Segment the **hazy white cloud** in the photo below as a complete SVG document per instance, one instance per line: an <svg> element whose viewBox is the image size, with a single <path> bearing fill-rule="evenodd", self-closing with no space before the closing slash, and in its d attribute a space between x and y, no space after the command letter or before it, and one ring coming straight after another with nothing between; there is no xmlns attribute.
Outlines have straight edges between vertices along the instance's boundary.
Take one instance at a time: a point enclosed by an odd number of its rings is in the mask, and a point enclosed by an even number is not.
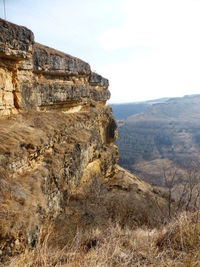
<svg viewBox="0 0 200 267"><path fill-rule="evenodd" d="M111 102L128 102L167 96L180 96L185 94L200 93L200 37L199 33L200 17L200 0L100 0L76 0L72 1L66 0L34 0L7 0L7 13L8 19L16 23L25 25L33 30L38 41L57 48L82 58L90 63L93 69L110 79L110 88L112 95Z"/></svg>
<svg viewBox="0 0 200 267"><path fill-rule="evenodd" d="M105 68L107 76L110 71L111 88L113 96L112 101L118 102L123 101L129 101L146 99L165 96L175 96L193 93L200 93L200 36L198 33L200 22L200 1L188 0L150 0L126 0L122 2L122 9L125 14L126 19L120 27L115 27L107 29L100 37L100 41L104 49L110 51L115 50L122 54L124 49L130 48L130 58L125 62L113 65L108 63Z"/></svg>
<svg viewBox="0 0 200 267"><path fill-rule="evenodd" d="M118 27L113 27L106 30L99 39L105 49L116 49L143 46L151 46L167 48L171 47L176 48L183 46L186 47L189 45L199 43L200 39L198 32L200 18L199 14L200 10L200 1L190 0L121 0L121 8L125 18L123 24Z"/></svg>

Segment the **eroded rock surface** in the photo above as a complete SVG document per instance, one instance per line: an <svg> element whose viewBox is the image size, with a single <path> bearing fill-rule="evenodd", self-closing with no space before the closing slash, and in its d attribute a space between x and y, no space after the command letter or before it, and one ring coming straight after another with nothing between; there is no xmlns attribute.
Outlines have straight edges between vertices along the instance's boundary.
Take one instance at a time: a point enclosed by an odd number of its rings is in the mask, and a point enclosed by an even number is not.
<svg viewBox="0 0 200 267"><path fill-rule="evenodd" d="M28 29L25 27L19 26L11 23L4 20L0 19L0 52L1 56L6 57L8 57L16 60L16 61L20 59L24 59L28 58L31 54L34 41L34 36L32 32Z"/></svg>
<svg viewBox="0 0 200 267"><path fill-rule="evenodd" d="M88 63L64 53L34 42L34 36L32 32L24 27L22 27L0 20L0 31L1 29L0 43L0 115L8 115L22 111L35 110L47 110L51 109L68 110L78 105L81 108L86 105L104 105L111 95L108 89L108 80L97 74L92 72Z"/></svg>

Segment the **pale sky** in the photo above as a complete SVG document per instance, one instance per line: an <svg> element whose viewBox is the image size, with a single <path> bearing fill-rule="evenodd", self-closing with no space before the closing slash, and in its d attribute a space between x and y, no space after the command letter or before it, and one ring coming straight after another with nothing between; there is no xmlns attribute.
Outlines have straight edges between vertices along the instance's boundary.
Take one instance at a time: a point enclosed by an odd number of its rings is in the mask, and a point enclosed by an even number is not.
<svg viewBox="0 0 200 267"><path fill-rule="evenodd" d="M6 0L7 20L28 27L34 32L36 41L81 58L90 64L92 69L110 80L111 99L110 103L132 102L163 97L182 96L186 94L200 94L200 88L200 0L76 0ZM0 0L0 16L3 17L3 0Z"/></svg>

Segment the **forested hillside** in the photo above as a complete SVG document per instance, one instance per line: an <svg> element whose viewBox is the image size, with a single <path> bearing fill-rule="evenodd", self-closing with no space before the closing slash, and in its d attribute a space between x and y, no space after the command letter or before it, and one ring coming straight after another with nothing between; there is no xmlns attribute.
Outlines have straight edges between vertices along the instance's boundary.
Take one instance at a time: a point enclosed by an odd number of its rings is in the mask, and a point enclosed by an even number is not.
<svg viewBox="0 0 200 267"><path fill-rule="evenodd" d="M171 164L180 170L187 169L192 161L198 161L200 154L200 95L196 95L192 96L186 96L182 98L175 98L167 100L165 103L154 104L143 113L129 116L119 128L119 137L117 143L119 150L119 164L135 173L139 173L143 178L157 185L161 185L163 183L162 178L162 169L167 165Z"/></svg>

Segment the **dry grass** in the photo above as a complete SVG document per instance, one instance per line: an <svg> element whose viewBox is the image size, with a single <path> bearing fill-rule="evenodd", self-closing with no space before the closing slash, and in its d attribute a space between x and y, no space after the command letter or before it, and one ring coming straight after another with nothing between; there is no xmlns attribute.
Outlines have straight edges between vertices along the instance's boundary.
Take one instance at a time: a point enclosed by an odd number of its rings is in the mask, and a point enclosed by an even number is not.
<svg viewBox="0 0 200 267"><path fill-rule="evenodd" d="M103 231L96 229L86 234L78 232L72 242L62 249L56 249L48 245L48 241L51 234L51 228L45 236L42 233L40 239L34 251L27 251L22 255L12 260L9 267L22 267L42 266L46 267L55 266L92 266L157 266L161 267L168 266L184 266L191 267L200 266L200 223L199 212L191 214L182 214L178 219L161 229L150 230L139 228L135 230L123 229L118 225L112 226Z"/></svg>

